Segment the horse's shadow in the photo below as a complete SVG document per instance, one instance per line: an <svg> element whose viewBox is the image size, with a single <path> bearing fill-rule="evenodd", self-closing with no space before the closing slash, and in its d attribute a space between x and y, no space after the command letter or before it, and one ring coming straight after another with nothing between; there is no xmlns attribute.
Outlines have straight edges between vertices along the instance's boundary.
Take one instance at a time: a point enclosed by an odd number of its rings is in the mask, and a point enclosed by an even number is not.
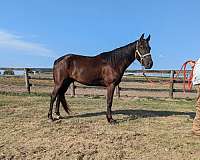
<svg viewBox="0 0 200 160"><path fill-rule="evenodd" d="M177 116L189 116L189 118L194 119L195 115L195 112L186 112L168 111L157 111L153 110L135 109L126 109L124 110L117 110L113 111L113 115L116 115L121 114L126 116L128 117L123 118L123 121L132 120L134 120L140 118L160 117ZM106 112L95 112L91 113L85 113L77 115L72 115L64 118L64 119L75 118L79 118L94 117L99 116L106 115Z"/></svg>

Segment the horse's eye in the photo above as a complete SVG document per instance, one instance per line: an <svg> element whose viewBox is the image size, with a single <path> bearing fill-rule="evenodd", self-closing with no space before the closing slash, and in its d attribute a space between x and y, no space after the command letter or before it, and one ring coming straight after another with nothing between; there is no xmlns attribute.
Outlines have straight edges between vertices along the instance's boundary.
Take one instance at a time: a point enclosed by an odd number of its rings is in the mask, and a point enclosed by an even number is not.
<svg viewBox="0 0 200 160"><path fill-rule="evenodd" d="M143 49L143 46L140 46L140 49Z"/></svg>

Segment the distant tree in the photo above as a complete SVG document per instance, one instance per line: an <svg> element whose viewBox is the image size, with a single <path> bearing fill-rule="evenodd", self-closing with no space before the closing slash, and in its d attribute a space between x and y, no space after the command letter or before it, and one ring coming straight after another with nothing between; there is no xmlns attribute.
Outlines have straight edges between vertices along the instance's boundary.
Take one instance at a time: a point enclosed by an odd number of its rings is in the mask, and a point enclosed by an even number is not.
<svg viewBox="0 0 200 160"><path fill-rule="evenodd" d="M3 74L4 75L14 75L14 71L10 69L6 70L5 70Z"/></svg>

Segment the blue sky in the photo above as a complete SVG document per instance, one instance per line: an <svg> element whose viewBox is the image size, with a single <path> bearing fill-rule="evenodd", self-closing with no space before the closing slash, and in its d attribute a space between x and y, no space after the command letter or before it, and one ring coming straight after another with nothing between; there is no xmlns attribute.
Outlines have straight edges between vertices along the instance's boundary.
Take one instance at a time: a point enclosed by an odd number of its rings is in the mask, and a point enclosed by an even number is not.
<svg viewBox="0 0 200 160"><path fill-rule="evenodd" d="M67 53L75 53L85 55L94 55L125 45L138 39L142 33L149 34L151 34L151 40L150 42L154 64L153 69L179 69L184 62L189 59L196 59L200 57L200 1L198 0L169 0L165 1L157 0L103 0L99 1L91 0L29 0L2 0L0 7L0 67L52 67L53 61L57 58ZM130 67L134 69L140 69L139 63L135 61Z"/></svg>

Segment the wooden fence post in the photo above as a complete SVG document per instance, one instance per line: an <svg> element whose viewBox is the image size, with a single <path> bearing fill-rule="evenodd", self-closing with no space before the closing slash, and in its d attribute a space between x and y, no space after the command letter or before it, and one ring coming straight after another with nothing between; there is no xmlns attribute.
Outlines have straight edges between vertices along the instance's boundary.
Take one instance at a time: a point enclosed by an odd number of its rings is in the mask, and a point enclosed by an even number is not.
<svg viewBox="0 0 200 160"><path fill-rule="evenodd" d="M118 84L116 87L116 94L119 99L120 97L120 88Z"/></svg>
<svg viewBox="0 0 200 160"><path fill-rule="evenodd" d="M72 82L71 87L71 96L73 96L74 98L75 94L75 88L76 88L74 84L74 82Z"/></svg>
<svg viewBox="0 0 200 160"><path fill-rule="evenodd" d="M175 71L173 70L171 70L170 79L169 92L169 98L173 98L174 86L174 77Z"/></svg>
<svg viewBox="0 0 200 160"><path fill-rule="evenodd" d="M25 73L25 84L28 92L30 95L30 88L31 84L30 86L28 71L30 70L27 68L24 69Z"/></svg>

